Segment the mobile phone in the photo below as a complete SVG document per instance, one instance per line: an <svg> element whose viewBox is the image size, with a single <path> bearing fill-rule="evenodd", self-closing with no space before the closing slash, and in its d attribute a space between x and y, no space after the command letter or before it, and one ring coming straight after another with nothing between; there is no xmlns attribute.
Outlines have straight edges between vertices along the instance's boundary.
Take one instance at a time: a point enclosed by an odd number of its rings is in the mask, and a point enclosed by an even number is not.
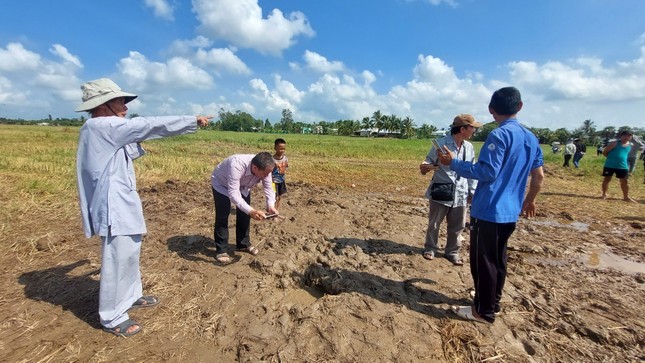
<svg viewBox="0 0 645 363"><path fill-rule="evenodd" d="M278 216L278 214L267 214L266 216L265 214L265 219L267 219L274 218Z"/></svg>
<svg viewBox="0 0 645 363"><path fill-rule="evenodd" d="M438 154L443 154L444 152L440 145L439 144L436 139L432 139L431 142L433 146L437 151Z"/></svg>

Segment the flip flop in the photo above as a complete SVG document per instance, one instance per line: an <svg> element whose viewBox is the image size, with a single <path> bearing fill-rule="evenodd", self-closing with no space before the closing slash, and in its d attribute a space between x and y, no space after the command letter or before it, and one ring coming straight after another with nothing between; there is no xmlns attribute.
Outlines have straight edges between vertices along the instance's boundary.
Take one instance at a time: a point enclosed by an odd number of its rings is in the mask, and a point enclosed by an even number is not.
<svg viewBox="0 0 645 363"><path fill-rule="evenodd" d="M226 253L224 253L216 255L216 261L222 264L228 264L232 262L232 260L230 256Z"/></svg>
<svg viewBox="0 0 645 363"><path fill-rule="evenodd" d="M473 311L472 306L451 306L451 309L453 313L454 313L461 318L465 320L477 322L485 324L492 324L492 323L485 320L483 318L477 317L473 314Z"/></svg>
<svg viewBox="0 0 645 363"><path fill-rule="evenodd" d="M464 264L462 259L460 257L456 256L446 256L446 259L456 266L461 266Z"/></svg>
<svg viewBox="0 0 645 363"><path fill-rule="evenodd" d="M152 307L158 305L160 301L159 300L156 296L148 295L150 296L143 296L137 300L133 304L128 310L133 309L143 308L147 308Z"/></svg>
<svg viewBox="0 0 645 363"><path fill-rule="evenodd" d="M141 332L142 329L139 323L131 319L129 319L112 328L103 327L103 331L111 333L117 336L125 337L129 337ZM127 331L133 326L138 326L138 328L131 332Z"/></svg>
<svg viewBox="0 0 645 363"><path fill-rule="evenodd" d="M433 260L434 258L434 252L430 251L426 251L425 253L424 251L422 255L424 259L429 260Z"/></svg>
<svg viewBox="0 0 645 363"><path fill-rule="evenodd" d="M254 256L258 254L259 252L258 248L257 248L254 246L250 246L250 247L239 249L236 250L239 252L245 252L250 254Z"/></svg>

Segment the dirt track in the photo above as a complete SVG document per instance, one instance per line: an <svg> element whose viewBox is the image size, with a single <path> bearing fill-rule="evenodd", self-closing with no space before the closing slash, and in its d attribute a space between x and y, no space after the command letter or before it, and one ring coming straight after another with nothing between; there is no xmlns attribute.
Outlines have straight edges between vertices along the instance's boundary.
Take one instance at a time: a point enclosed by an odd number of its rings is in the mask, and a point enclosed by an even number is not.
<svg viewBox="0 0 645 363"><path fill-rule="evenodd" d="M334 189L293 182L281 209L283 219L252 223L252 239L262 252L256 257L239 253L234 264L223 266L216 265L212 234L212 200L207 184L172 181L141 189L149 232L144 240L142 262L145 291L160 296L161 306L132 312L131 316L143 323L144 332L126 340L101 332L97 312L99 239L85 240L77 219L46 226L31 225L20 233L24 236L44 235L30 247L12 243L2 258L2 285L0 339L0 360L10 362L91 362L114 361L222 362L239 361L296 362L455 362L486 361L503 362L638 362L645 359L645 306L644 195L642 188L634 193L641 203L630 205L617 200L600 201L595 197L560 191L554 181L539 199L541 213L535 220L521 220L510 242L509 269L502 315L492 327L459 320L446 309L452 304L467 304L472 283L468 264L454 268L445 258L427 262L420 255L426 228L427 201L421 198L422 190L412 197L396 190L373 192L344 187ZM256 187L252 204L262 206L263 199ZM466 232L462 254L467 262L468 237Z"/></svg>

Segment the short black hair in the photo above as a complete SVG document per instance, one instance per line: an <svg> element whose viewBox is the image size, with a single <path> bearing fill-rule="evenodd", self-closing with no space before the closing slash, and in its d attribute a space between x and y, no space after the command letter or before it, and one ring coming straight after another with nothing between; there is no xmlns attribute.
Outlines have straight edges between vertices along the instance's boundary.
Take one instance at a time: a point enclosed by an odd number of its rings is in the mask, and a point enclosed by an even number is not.
<svg viewBox="0 0 645 363"><path fill-rule="evenodd" d="M254 156L251 162L253 166L254 165L258 168L262 170L266 170L266 169L275 167L275 162L272 155L268 152L260 152Z"/></svg>
<svg viewBox="0 0 645 363"><path fill-rule="evenodd" d="M494 92L489 103L489 107L493 110L498 114L507 116L510 115L514 115L519 112L520 108L521 101L521 95L518 89L514 87L504 87Z"/></svg>
<svg viewBox="0 0 645 363"><path fill-rule="evenodd" d="M285 144L286 146L286 142L285 140L281 138L276 138L274 142L274 146L276 146L280 144Z"/></svg>

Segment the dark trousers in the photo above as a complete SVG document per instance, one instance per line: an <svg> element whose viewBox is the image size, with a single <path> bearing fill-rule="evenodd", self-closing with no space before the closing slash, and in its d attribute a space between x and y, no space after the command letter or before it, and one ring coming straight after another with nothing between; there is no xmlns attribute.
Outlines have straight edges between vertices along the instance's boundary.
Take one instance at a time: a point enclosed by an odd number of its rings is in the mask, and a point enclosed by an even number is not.
<svg viewBox="0 0 645 363"><path fill-rule="evenodd" d="M229 197L216 191L213 187L212 189L215 207L215 214L214 237L216 248L216 253L224 253L228 244L229 234L228 223L231 207L231 203ZM249 235L250 229L250 216L236 207L236 245L237 249L247 248L251 246ZM242 196L245 201L250 204L250 194L246 197Z"/></svg>
<svg viewBox="0 0 645 363"><path fill-rule="evenodd" d="M507 273L507 241L515 229L516 223L497 223L485 221L475 218L471 218L471 231L470 262L471 272L474 282L475 292L474 307L478 314L487 321L491 322L495 320L495 312L500 310L500 302Z"/></svg>
<svg viewBox="0 0 645 363"><path fill-rule="evenodd" d="M564 155L564 160L563 167L569 167L569 163L572 157L572 155Z"/></svg>

